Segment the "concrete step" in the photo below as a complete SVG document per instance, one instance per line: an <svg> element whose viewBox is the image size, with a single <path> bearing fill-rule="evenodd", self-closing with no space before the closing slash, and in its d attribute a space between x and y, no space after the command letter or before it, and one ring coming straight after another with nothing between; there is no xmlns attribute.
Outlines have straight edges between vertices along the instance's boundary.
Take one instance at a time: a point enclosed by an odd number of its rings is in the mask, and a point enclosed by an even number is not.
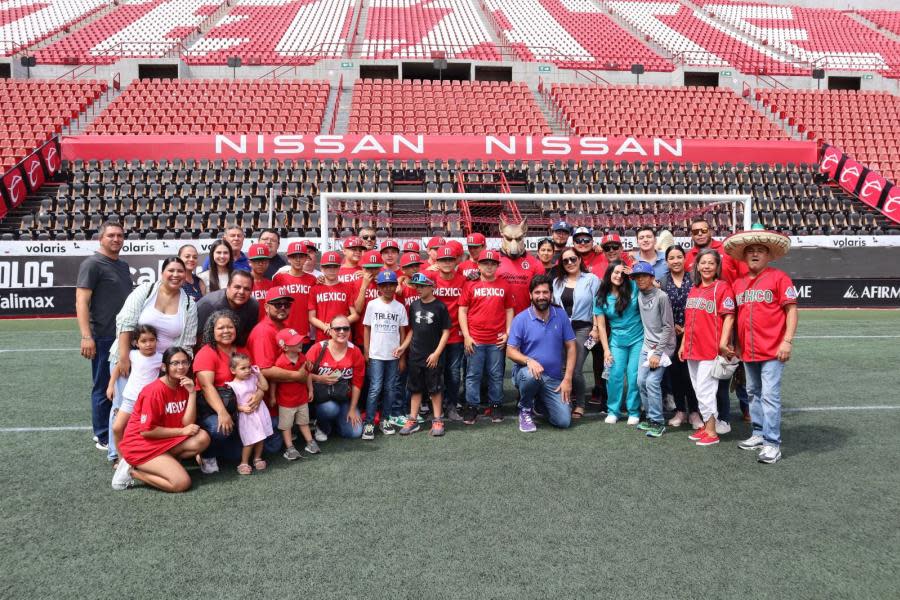
<svg viewBox="0 0 900 600"><path fill-rule="evenodd" d="M551 128L553 135L569 135L572 133L566 124L556 116L556 112L549 99L543 94L535 88L531 90L537 103Z"/></svg>
<svg viewBox="0 0 900 600"><path fill-rule="evenodd" d="M122 92L122 90L115 90L110 86L107 93L103 95L83 112L79 116L77 120L71 123L69 127L64 129L63 133L67 135L78 135L84 132L105 110Z"/></svg>

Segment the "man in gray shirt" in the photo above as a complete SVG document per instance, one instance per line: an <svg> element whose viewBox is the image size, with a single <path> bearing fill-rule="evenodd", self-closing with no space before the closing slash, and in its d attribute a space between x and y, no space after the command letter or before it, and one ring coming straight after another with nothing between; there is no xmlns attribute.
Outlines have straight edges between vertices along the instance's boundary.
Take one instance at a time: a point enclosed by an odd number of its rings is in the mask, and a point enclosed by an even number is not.
<svg viewBox="0 0 900 600"><path fill-rule="evenodd" d="M644 340L639 362L637 382L642 400L646 407L648 420L639 424L638 429L645 431L648 437L660 437L665 431L661 382L665 369L671 362L670 358L675 349L676 341L672 308L667 294L655 286L655 274L652 264L641 260L632 267L631 276L639 289L638 304L644 331Z"/></svg>
<svg viewBox="0 0 900 600"><path fill-rule="evenodd" d="M80 263L76 284L76 315L81 337L80 352L83 357L92 360L92 426L95 445L98 449L107 450L111 404L107 399L106 391L110 378L109 352L116 339L116 317L133 288L129 265L118 257L124 244L124 230L119 223L106 221L99 228L100 250Z"/></svg>
<svg viewBox="0 0 900 600"><path fill-rule="evenodd" d="M235 270L231 273L226 289L213 292L206 295L197 303L198 331L198 346L203 343L203 336L208 318L216 311L226 309L234 311L237 315L239 320L239 325L236 342L238 347L242 347L246 345L250 332L257 323L259 315L259 306L256 300L252 298L252 291L253 281L252 274L246 271Z"/></svg>

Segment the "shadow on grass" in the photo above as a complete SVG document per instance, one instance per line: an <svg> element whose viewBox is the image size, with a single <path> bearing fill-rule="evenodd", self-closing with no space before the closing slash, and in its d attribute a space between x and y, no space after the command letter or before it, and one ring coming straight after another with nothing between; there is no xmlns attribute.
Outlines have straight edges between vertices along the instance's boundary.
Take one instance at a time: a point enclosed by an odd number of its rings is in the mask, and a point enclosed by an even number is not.
<svg viewBox="0 0 900 600"><path fill-rule="evenodd" d="M820 453L838 450L845 446L850 436L846 430L828 426L801 425L790 427L787 438L792 454L801 454L805 452Z"/></svg>

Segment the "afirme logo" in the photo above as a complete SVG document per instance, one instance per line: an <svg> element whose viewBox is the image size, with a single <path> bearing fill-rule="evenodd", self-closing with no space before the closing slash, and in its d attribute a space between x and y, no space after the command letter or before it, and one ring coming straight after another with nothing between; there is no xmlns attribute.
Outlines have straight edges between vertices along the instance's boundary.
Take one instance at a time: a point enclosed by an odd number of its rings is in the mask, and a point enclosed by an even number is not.
<svg viewBox="0 0 900 600"><path fill-rule="evenodd" d="M852 285L851 285L845 293L843 298L848 299L858 299L862 298L875 299L900 299L900 286L880 286L874 285L864 287L861 292L857 292Z"/></svg>
<svg viewBox="0 0 900 600"><path fill-rule="evenodd" d="M846 291L843 296L844 299L858 299L859 295L856 291L852 285L846 290Z"/></svg>

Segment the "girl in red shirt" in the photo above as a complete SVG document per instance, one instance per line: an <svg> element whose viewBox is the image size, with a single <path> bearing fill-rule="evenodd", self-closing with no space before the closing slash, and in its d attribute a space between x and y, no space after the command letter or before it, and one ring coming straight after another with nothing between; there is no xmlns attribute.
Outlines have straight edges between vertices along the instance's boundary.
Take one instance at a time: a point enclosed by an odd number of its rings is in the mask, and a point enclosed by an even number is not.
<svg viewBox="0 0 900 600"><path fill-rule="evenodd" d="M188 490L191 485L191 478L179 461L195 457L210 444L209 435L196 424L196 392L194 382L189 376L191 362L190 355L182 348L176 346L168 349L162 357L164 375L141 391L119 447L122 458L113 477L113 489L124 489L131 486L136 479L164 491L176 493Z"/></svg>
<svg viewBox="0 0 900 600"><path fill-rule="evenodd" d="M720 441L715 429L718 415L716 395L720 381L710 375L718 354L730 358L735 354L729 347L735 311L735 301L731 286L721 278L722 258L714 249L704 249L699 254L693 268L693 285L686 302L684 332L678 358L687 362L692 383L705 426L688 436L700 446L715 445Z"/></svg>

